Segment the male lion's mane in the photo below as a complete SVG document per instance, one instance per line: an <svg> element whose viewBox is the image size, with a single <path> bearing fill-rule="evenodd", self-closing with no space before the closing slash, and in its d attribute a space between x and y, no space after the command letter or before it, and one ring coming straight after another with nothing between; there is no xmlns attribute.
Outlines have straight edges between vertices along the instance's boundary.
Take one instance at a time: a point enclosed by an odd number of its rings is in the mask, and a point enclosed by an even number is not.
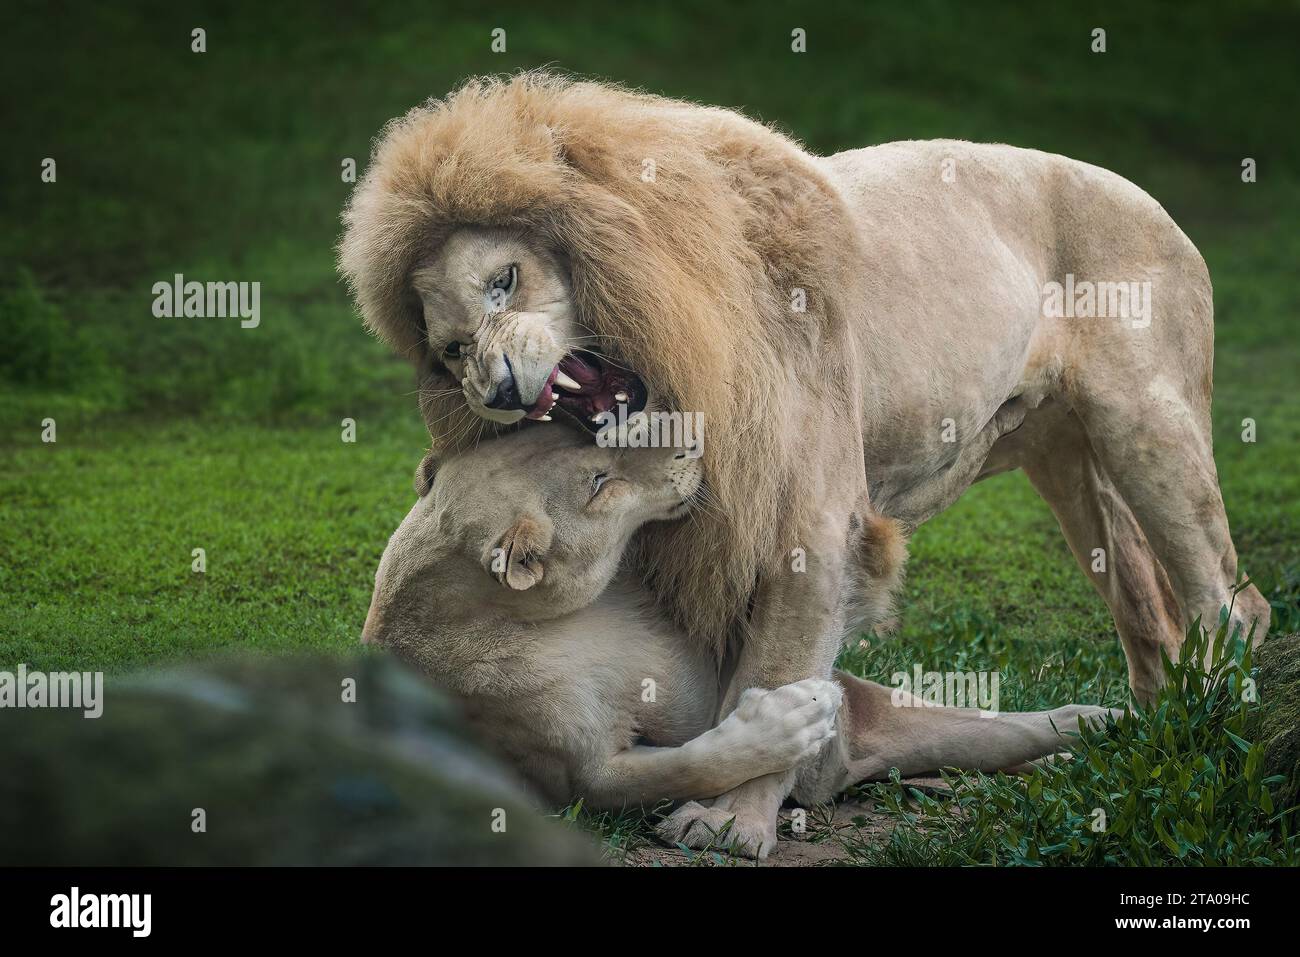
<svg viewBox="0 0 1300 957"><path fill-rule="evenodd" d="M817 469L807 469L808 435L835 428L860 449L858 358L846 329L846 290L858 288L847 265L863 261L845 204L808 154L786 136L732 112L538 72L476 80L387 124L345 213L339 263L368 326L422 369L421 406L436 449L480 435L452 435L462 399L453 380L435 363L410 286L410 270L460 225L488 225L517 229L556 250L570 268L576 320L599 337L599 351L619 358L651 384L667 408L704 414L704 464L711 501L688 521L647 529L637 555L646 579L684 627L719 650L745 620L747 601L763 575L788 571L795 529L818 509Z"/></svg>

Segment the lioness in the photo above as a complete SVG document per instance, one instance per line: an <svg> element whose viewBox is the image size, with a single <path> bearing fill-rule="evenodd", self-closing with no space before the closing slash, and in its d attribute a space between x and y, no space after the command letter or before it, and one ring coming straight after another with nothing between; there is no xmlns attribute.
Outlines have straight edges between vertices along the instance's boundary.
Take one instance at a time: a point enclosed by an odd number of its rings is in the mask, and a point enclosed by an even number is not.
<svg viewBox="0 0 1300 957"><path fill-rule="evenodd" d="M1253 586L1232 596L1239 570L1212 457L1210 405L1213 332L1211 281L1197 249L1153 198L1119 176L1091 165L1032 150L949 141L893 143L821 157L736 112L532 72L515 78L478 80L387 125L347 208L339 261L368 324L418 365L423 411L436 448L456 447L528 419L571 417L582 423L614 407L699 413L705 423L704 480L717 507L688 522L653 525L634 542L636 568L686 632L718 655L740 648L722 710L734 705L742 690L831 675L850 581L839 558L849 518L862 501L910 530L948 506L974 481L1020 467L1054 512L1073 552L1114 615L1135 696L1148 701L1163 680L1161 652L1177 657L1188 624L1231 607L1231 623L1263 639L1271 609ZM753 782L721 800L737 814L737 829L770 836L790 775ZM791 570L796 549L807 566Z"/></svg>
<svg viewBox="0 0 1300 957"><path fill-rule="evenodd" d="M599 449L577 433L533 428L444 461L433 473L431 458L416 476L420 498L390 540L380 564L362 639L388 647L464 698L470 717L551 802L583 798L592 808L717 796L755 778L789 771L804 762L796 793L801 801L822 801L849 784L898 769L907 774L949 766L993 770L1020 764L1063 748L1060 732L1077 731L1079 718L1095 719L1104 709L1072 705L1045 712L985 714L973 709L924 707L904 693L836 671L834 682L808 679L772 690L748 689L719 724L720 672L708 650L653 612L651 595L619 564L632 534L647 522L677 520L686 513L702 479L698 461L674 450ZM863 510L853 520L859 532L846 542L838 559L861 584L860 593L883 603L896 578L899 550L889 548L887 523ZM731 815L693 804L664 825L671 838L705 839ZM823 747L839 725L835 746Z"/></svg>

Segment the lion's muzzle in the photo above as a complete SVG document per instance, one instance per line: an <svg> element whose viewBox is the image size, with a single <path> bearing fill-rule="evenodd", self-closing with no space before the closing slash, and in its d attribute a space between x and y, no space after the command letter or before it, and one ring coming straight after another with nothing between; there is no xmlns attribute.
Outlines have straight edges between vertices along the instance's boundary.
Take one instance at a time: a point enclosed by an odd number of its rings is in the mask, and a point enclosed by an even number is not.
<svg viewBox="0 0 1300 957"><path fill-rule="evenodd" d="M551 334L544 313L511 313L491 318L466 358L462 387L468 404L481 417L506 424L525 418L549 422L555 409L560 409L594 432L603 414L625 405L629 415L646 408L649 390L637 375L606 357L584 349L566 353Z"/></svg>

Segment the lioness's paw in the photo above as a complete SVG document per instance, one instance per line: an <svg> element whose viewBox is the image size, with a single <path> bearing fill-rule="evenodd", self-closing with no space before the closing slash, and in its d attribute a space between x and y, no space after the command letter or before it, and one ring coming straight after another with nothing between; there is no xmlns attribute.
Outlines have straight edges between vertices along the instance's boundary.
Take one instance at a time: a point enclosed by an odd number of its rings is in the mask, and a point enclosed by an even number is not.
<svg viewBox="0 0 1300 957"><path fill-rule="evenodd" d="M705 807L692 800L680 807L656 826L656 832L660 839L671 844L681 844L696 850L724 850L735 855L757 859L765 859L777 845L776 821L769 822L721 807Z"/></svg>
<svg viewBox="0 0 1300 957"><path fill-rule="evenodd" d="M835 721L842 698L841 688L832 681L809 679L770 690L750 689L743 693L735 712L718 727L726 739L726 747L736 756L745 755L756 763L755 775L786 770L816 755L835 733Z"/></svg>

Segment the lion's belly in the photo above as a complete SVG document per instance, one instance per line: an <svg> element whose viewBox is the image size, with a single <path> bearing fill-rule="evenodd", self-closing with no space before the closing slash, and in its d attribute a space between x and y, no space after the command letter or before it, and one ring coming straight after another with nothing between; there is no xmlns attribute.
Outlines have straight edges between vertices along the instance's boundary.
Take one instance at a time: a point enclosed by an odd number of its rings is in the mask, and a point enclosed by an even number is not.
<svg viewBox="0 0 1300 957"><path fill-rule="evenodd" d="M839 155L824 161L854 211L869 258L864 265L863 312L854 319L854 333L865 359L864 454L872 500L881 511L915 526L945 508L979 475L987 450L1016 417L1000 411L1010 397L1022 395L1033 405L1052 390L1051 353L1040 341L1041 289L1048 273L1051 226L1035 199L1046 186L1043 173L1014 149L1009 174L1002 148L950 142L898 143ZM1015 197L1005 194L1008 180L1016 183Z"/></svg>

